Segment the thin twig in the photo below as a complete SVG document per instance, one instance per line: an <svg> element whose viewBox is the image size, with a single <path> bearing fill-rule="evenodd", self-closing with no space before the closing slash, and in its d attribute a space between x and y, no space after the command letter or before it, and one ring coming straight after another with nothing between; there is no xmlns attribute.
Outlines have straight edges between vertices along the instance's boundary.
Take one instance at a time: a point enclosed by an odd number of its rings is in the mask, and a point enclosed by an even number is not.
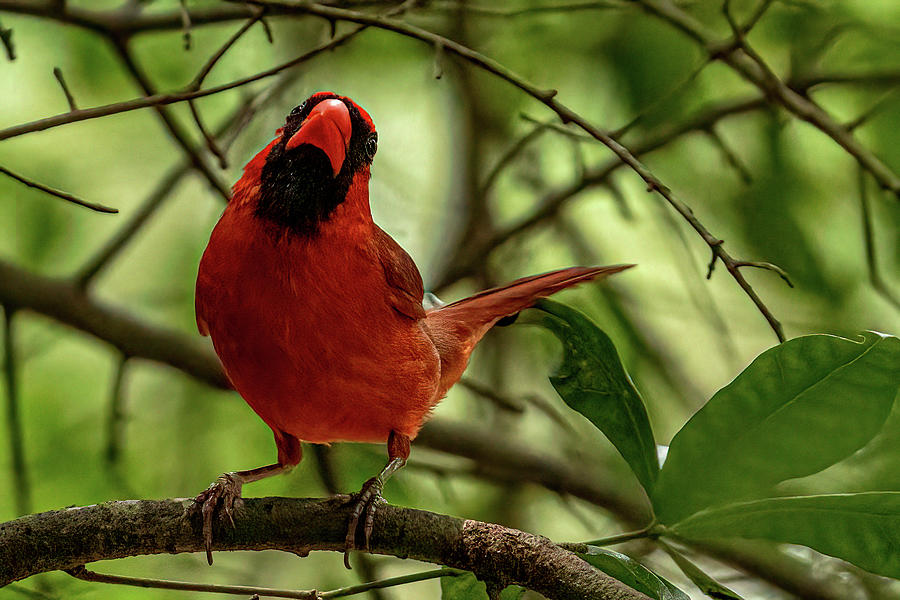
<svg viewBox="0 0 900 600"><path fill-rule="evenodd" d="M121 355L116 365L110 397L107 419L107 440L105 457L108 463L112 464L117 462L121 453L123 445L125 418L123 384L128 361L128 356Z"/></svg>
<svg viewBox="0 0 900 600"><path fill-rule="evenodd" d="M857 117L845 124L848 131L853 131L866 123L880 112L886 108L889 100L893 99L900 91L900 87L894 87L883 95L877 100L866 110Z"/></svg>
<svg viewBox="0 0 900 600"><path fill-rule="evenodd" d="M110 214L118 213L118 209L110 207L97 203L87 202L68 193L39 183L15 173L4 167L0 166L0 172L17 181L29 187L36 189L53 196L98 212Z"/></svg>
<svg viewBox="0 0 900 600"><path fill-rule="evenodd" d="M700 74L712 61L707 57L696 67L691 71L687 77L669 90L656 98L645 107L636 115L624 125L610 132L611 137L619 139L632 129L649 115L655 112L693 83Z"/></svg>
<svg viewBox="0 0 900 600"><path fill-rule="evenodd" d="M249 595L254 594L267 597L290 598L304 600L320 600L321 596L314 590L292 590L243 586L222 585L133 577L99 573L87 570L83 565L64 571L71 576L84 581L122 585L146 588L242 595Z"/></svg>
<svg viewBox="0 0 900 600"><path fill-rule="evenodd" d="M78 110L75 100L65 80L62 72L59 67L54 67L53 72L54 76L58 82L65 96L70 109L72 111Z"/></svg>
<svg viewBox="0 0 900 600"><path fill-rule="evenodd" d="M894 295L880 275L873 223L871 213L871 208L867 188L865 171L860 167L858 175L858 181L862 226L868 275L871 283L876 292L900 311L900 298Z"/></svg>
<svg viewBox="0 0 900 600"><path fill-rule="evenodd" d="M179 0L179 7L182 20L182 34L184 42L184 48L186 51L191 49L191 43L192 41L191 36L192 24L190 14L188 10L186 0Z"/></svg>
<svg viewBox="0 0 900 600"><path fill-rule="evenodd" d="M19 408L20 399L17 378L17 369L13 326L16 309L7 304L3 306L4 318L4 359L3 363L7 401L6 420L12 466L13 495L17 513L22 516L31 512L31 488L25 458L23 430Z"/></svg>
<svg viewBox="0 0 900 600"><path fill-rule="evenodd" d="M463 575L468 571L445 567L437 569L406 575L393 577L356 585L339 588L330 591L322 592L319 595L322 600L349 596L376 589L380 589L402 585L444 577L453 577Z"/></svg>
<svg viewBox="0 0 900 600"><path fill-rule="evenodd" d="M495 164L485 177L480 193L482 197L485 197L493 186L501 173L527 146L547 130L549 124L539 122L527 133L514 142L500 158Z"/></svg>
<svg viewBox="0 0 900 600"><path fill-rule="evenodd" d="M727 164L731 166L745 185L752 185L752 176L749 170L737 154L725 141L720 134L716 131L715 127L710 127L707 131L708 136L724 158Z"/></svg>
<svg viewBox="0 0 900 600"><path fill-rule="evenodd" d="M16 60L16 53L14 44L12 39L13 31L11 28L4 28L0 23L0 40L6 52L7 58L10 62Z"/></svg>
<svg viewBox="0 0 900 600"><path fill-rule="evenodd" d="M470 14L480 16L509 18L514 17L548 14L570 13L574 12L613 9L626 9L630 7L629 2L610 0L596 0L591 2L556 4L539 5L522 8L507 9L489 6L480 6L462 2L446 2L426 7L432 10L451 11L456 12L460 10Z"/></svg>
<svg viewBox="0 0 900 600"><path fill-rule="evenodd" d="M777 265L768 262L760 261L736 261L735 266L739 268L746 267L758 268L771 271L777 274L790 288L794 288L794 286L786 271Z"/></svg>
<svg viewBox="0 0 900 600"><path fill-rule="evenodd" d="M637 530L614 535L589 541L583 543L587 545L598 546L603 546L614 545L638 539L650 537L655 537L658 533L655 519L645 527ZM566 547L565 543L560 546Z"/></svg>
<svg viewBox="0 0 900 600"><path fill-rule="evenodd" d="M194 90L199 90L204 80L218 62L226 53L255 23L261 19L265 11L257 8L257 14L248 20L211 56L198 73L187 89ZM214 137L205 126L194 99L189 99L188 103L191 113L197 127L203 138L208 149L217 159L221 169L225 169L229 166L225 153L217 144Z"/></svg>

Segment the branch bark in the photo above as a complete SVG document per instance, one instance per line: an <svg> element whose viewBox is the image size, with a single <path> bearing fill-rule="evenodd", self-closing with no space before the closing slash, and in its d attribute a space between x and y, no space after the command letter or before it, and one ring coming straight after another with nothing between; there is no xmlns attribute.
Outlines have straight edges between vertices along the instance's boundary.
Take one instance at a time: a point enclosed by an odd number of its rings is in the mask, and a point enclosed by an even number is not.
<svg viewBox="0 0 900 600"><path fill-rule="evenodd" d="M481 579L502 585L519 584L553 599L644 600L648 597L595 569L570 552L541 537L497 525L382 504L377 512L371 546L375 553L420 560L472 571ZM31 515L0 525L0 586L45 571L75 568L89 562L139 555L204 551L200 517L189 521L182 516L190 500L162 500L120 501ZM346 495L325 500L276 498L246 499L236 518L234 529L219 519L214 527L213 546L216 551L278 549L304 556L316 549L342 552L351 505Z"/></svg>

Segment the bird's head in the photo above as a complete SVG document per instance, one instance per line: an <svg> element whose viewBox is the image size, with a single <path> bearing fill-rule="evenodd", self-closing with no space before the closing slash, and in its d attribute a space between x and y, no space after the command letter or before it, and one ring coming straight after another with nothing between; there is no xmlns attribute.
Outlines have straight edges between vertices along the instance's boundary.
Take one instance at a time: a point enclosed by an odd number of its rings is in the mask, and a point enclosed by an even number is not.
<svg viewBox="0 0 900 600"><path fill-rule="evenodd" d="M377 134L370 116L351 99L328 92L318 92L291 111L277 139L259 156L265 159L258 171L259 185L255 215L305 235L314 234L320 223L328 219L336 207L347 199L351 186L367 186L370 167L377 149ZM252 165L252 160L245 172L245 178Z"/></svg>

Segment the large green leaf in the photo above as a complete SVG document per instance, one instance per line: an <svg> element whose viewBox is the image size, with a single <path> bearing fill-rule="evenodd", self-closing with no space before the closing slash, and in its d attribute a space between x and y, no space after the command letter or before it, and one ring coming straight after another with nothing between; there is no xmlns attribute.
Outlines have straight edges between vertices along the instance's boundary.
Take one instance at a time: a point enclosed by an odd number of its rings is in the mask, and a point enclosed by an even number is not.
<svg viewBox="0 0 900 600"><path fill-rule="evenodd" d="M685 539L698 539L731 537L758 538L807 546L823 553L843 559L874 573L900 579L900 492L865 492L854 494L839 494L775 498L733 504L700 512L671 527L672 532Z"/></svg>
<svg viewBox="0 0 900 600"><path fill-rule="evenodd" d="M675 586L663 578L657 575L633 559L623 554L603 548L589 545L586 552L577 552L578 556L596 568L635 589L656 600L689 600L688 596Z"/></svg>
<svg viewBox="0 0 900 600"><path fill-rule="evenodd" d="M582 414L606 435L630 466L640 482L648 492L653 488L659 472L659 467L653 435L645 407L639 394L623 367L611 339L585 315L564 305L543 299L536 305L543 313L537 321L556 335L562 343L564 352L563 360L556 373L550 377L550 381L567 405Z"/></svg>
<svg viewBox="0 0 900 600"><path fill-rule="evenodd" d="M674 437L652 497L658 519L665 524L673 524L706 507L766 496L777 482L813 474L843 459L865 445L879 431L890 412L900 383L900 339L869 332L859 342L824 334L796 338L764 352L730 384L718 392Z"/></svg>

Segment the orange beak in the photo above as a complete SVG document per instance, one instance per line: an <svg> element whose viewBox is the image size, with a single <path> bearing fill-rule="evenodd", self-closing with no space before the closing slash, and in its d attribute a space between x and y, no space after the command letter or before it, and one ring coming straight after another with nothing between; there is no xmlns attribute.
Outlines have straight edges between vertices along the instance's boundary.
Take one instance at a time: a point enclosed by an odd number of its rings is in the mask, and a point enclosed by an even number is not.
<svg viewBox="0 0 900 600"><path fill-rule="evenodd" d="M310 144L322 150L329 159L335 177L340 172L347 152L352 132L352 126L349 111L344 103L337 99L329 99L318 103L303 122L300 128L287 142L286 149L291 150L302 144Z"/></svg>

